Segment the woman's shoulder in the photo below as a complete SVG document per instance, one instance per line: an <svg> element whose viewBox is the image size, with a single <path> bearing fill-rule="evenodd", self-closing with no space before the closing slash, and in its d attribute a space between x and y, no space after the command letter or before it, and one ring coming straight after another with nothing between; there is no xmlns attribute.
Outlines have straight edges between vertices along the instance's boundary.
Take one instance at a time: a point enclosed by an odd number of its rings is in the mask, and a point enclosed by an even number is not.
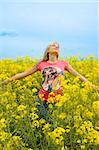
<svg viewBox="0 0 99 150"><path fill-rule="evenodd" d="M44 65L45 65L45 60L44 62L41 58L41 60L38 60L37 65L37 69L40 70L41 70Z"/></svg>
<svg viewBox="0 0 99 150"><path fill-rule="evenodd" d="M61 60L61 64L64 68L65 71L69 65L69 63L65 60Z"/></svg>

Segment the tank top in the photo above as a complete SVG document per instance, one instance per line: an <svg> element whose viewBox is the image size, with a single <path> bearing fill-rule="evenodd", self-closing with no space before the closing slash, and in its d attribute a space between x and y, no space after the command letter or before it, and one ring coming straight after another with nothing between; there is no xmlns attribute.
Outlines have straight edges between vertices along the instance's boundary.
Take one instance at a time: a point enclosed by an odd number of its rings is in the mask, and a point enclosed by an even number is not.
<svg viewBox="0 0 99 150"><path fill-rule="evenodd" d="M67 62L63 60L60 61L58 61L54 63L52 63L45 61L40 61L37 66L37 70L40 71L41 71L42 75L42 81L41 83L42 87L39 91L38 93L38 97L43 99L44 101L48 101L49 96L51 92L56 94L54 96L58 94L61 94L62 96L62 90L60 86L61 78L64 78L64 69L65 71L68 65L68 62Z"/></svg>

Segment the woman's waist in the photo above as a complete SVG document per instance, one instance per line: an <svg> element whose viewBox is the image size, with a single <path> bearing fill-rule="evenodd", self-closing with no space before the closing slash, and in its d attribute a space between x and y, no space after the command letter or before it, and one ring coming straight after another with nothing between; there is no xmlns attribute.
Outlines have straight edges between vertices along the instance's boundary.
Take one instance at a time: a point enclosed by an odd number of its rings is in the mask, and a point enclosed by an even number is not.
<svg viewBox="0 0 99 150"><path fill-rule="evenodd" d="M52 100L52 102L56 101L56 96L59 95L61 96L62 94L62 90L60 88L55 91L46 91L45 89L41 88L38 93L39 98L40 98L47 102L51 102Z"/></svg>
<svg viewBox="0 0 99 150"><path fill-rule="evenodd" d="M46 94L44 93L48 94L52 93L56 94L60 93L58 94L62 94L62 90L63 89L59 88L56 90L50 90L52 91L46 90L42 87L39 91L39 94Z"/></svg>

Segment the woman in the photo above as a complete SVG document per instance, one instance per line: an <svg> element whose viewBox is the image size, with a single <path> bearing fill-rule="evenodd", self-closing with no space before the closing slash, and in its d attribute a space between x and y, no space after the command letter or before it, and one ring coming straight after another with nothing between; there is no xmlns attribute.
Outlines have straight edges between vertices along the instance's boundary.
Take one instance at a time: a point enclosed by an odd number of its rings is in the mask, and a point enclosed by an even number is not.
<svg viewBox="0 0 99 150"><path fill-rule="evenodd" d="M28 70L24 72L17 74L16 75L11 77L9 80L6 80L2 83L5 84L6 84L13 80L18 80L30 75L38 71L41 71L43 79L42 83L42 87L39 91L38 94L38 98L37 100L38 104L37 106L39 110L39 116L40 116L47 120L48 106L48 100L51 92L53 92L55 94L54 96L58 94L62 95L62 89L60 87L59 77L63 77L64 73L64 71L67 71L75 76L78 76L80 80L84 82L89 81L86 78L79 73L67 62L63 60L58 60L59 56L59 44L56 42L52 42L54 43L49 44L44 54L44 56L42 60L40 61L34 66ZM42 98L44 100L43 103L40 99Z"/></svg>

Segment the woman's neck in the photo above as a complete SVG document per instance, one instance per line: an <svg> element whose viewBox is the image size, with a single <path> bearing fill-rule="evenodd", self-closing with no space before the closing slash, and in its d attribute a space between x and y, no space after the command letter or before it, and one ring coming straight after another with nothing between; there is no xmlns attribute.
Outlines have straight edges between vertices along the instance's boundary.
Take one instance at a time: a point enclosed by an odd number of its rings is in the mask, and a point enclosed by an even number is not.
<svg viewBox="0 0 99 150"><path fill-rule="evenodd" d="M49 62L54 63L58 61L57 59L52 60L54 59L50 59L46 62Z"/></svg>
<svg viewBox="0 0 99 150"><path fill-rule="evenodd" d="M59 61L58 60L56 56L52 57L54 56L50 56L48 62L53 62L51 63L55 62Z"/></svg>

